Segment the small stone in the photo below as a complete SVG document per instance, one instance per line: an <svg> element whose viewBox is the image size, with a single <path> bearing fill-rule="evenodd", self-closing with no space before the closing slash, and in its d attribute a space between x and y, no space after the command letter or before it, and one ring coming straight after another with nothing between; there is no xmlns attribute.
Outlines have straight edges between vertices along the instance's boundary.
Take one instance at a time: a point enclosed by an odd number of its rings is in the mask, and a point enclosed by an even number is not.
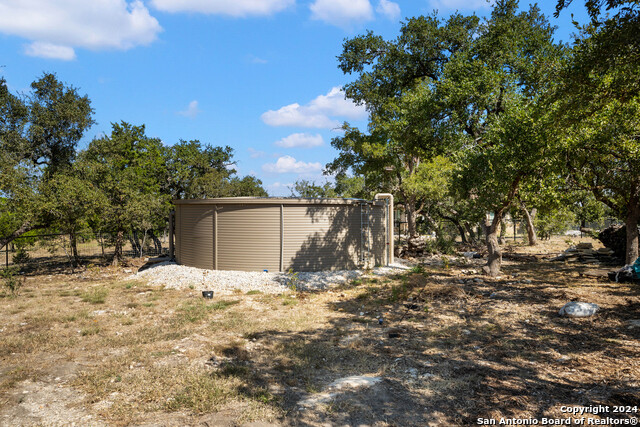
<svg viewBox="0 0 640 427"><path fill-rule="evenodd" d="M466 335L470 335L471 333L472 332L466 329L464 329L463 328L462 333Z"/></svg>
<svg viewBox="0 0 640 427"><path fill-rule="evenodd" d="M566 304L560 309L559 313L561 316L572 317L588 317L592 316L599 310L599 306L597 304L591 303L573 301Z"/></svg>
<svg viewBox="0 0 640 427"><path fill-rule="evenodd" d="M526 279L522 280L522 283L527 284L531 284L532 282L533 281L529 279Z"/></svg>
<svg viewBox="0 0 640 427"><path fill-rule="evenodd" d="M639 328L640 328L640 319L631 319L633 320L629 320L628 323L629 324L628 329Z"/></svg>

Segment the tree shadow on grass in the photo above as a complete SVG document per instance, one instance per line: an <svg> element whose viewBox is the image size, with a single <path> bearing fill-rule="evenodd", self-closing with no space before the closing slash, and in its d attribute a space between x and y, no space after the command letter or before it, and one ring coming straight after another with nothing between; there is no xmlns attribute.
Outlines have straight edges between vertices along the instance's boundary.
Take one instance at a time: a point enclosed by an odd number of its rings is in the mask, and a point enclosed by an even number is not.
<svg viewBox="0 0 640 427"><path fill-rule="evenodd" d="M624 321L638 314L640 300L635 288L618 289L619 296L629 299L588 319L567 319L558 316L556 306L564 285L560 283L491 284L509 294L518 293L518 298L499 300L490 298L472 285L456 284L454 275L440 274L438 279L408 273L406 277L390 284L366 282L345 288L345 296L328 304L338 315L325 326L310 331L286 332L270 329L253 334L250 338L267 347L267 351L248 361L257 384L268 385L275 397L274 402L288 413L283 422L298 425L318 425L323 423L349 425L384 423L392 425L475 425L477 418L537 418L548 417L567 418L569 414L559 412L560 406L619 405L640 405L640 384L637 380L640 330L625 328ZM383 380L372 387L339 392L317 407L300 409L305 399L332 390L328 387L335 380L354 375L380 376ZM406 302L410 296L413 305L428 306L428 311L407 309ZM417 296L424 282L434 281L430 289ZM377 325L377 313L385 313L384 325ZM388 325L397 331L396 338L390 338ZM613 417L627 417L634 414L604 414ZM403 287L404 291L394 293L394 287ZM505 307L512 309L513 313L499 311Z"/></svg>

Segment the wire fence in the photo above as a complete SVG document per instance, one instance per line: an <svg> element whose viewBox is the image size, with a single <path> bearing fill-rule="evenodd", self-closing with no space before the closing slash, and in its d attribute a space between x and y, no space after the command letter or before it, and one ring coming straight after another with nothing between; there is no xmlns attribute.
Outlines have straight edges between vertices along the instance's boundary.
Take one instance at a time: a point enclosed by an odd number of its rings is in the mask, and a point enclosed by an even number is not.
<svg viewBox="0 0 640 427"><path fill-rule="evenodd" d="M116 234L107 234L82 233L75 236L75 244L73 244L74 236L67 234L45 234L25 236L16 239L4 247L0 253L0 265L6 266L31 264L35 265L51 263L97 262L111 260L114 255ZM167 230L152 232L125 234L123 244L123 255L127 257L142 257L168 255L169 251L169 235Z"/></svg>

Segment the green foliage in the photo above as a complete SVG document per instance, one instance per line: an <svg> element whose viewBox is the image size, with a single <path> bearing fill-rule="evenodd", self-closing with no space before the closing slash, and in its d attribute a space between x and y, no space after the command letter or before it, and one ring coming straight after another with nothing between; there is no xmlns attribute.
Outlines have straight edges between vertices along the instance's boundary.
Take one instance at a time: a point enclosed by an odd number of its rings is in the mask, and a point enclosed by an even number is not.
<svg viewBox="0 0 640 427"><path fill-rule="evenodd" d="M172 199L231 197L245 196L264 197L268 195L262 187L261 181L252 176L239 177L233 176L236 171L231 167L236 163L232 160L233 150L230 146L216 147L202 144L199 140L181 141L166 149L166 191L170 194Z"/></svg>
<svg viewBox="0 0 640 427"><path fill-rule="evenodd" d="M12 259L14 264L26 264L30 262L31 258L28 252L22 248L18 248Z"/></svg>
<svg viewBox="0 0 640 427"><path fill-rule="evenodd" d="M535 225L541 238L547 238L554 234L559 234L564 232L569 229L571 225L575 223L576 217L575 213L571 211L568 207L563 207L548 213L537 215L535 219Z"/></svg>
<svg viewBox="0 0 640 427"><path fill-rule="evenodd" d="M170 195L162 192L161 183L165 174L165 164L164 149L161 140L145 136L145 126L134 126L124 122L120 124L112 124L112 135L94 139L85 150L79 154L78 168L91 184L103 194L104 202L100 207L101 213L94 227L118 232L118 238L116 242L116 263L122 252L122 234L128 231L153 229L164 225L170 206Z"/></svg>
<svg viewBox="0 0 640 427"><path fill-rule="evenodd" d="M331 183L327 182L322 185L318 185L313 181L309 181L302 179L296 181L291 189L291 197L312 198L332 198L337 197L336 192Z"/></svg>
<svg viewBox="0 0 640 427"><path fill-rule="evenodd" d="M79 95L77 90L58 81L54 74L45 74L31 84L32 92L23 98L14 95L9 92L5 80L0 78L0 194L4 195L0 208L0 247L25 232L30 230L55 226L55 218L51 216L47 204L47 194L46 187L50 180L69 169L75 158L76 145L93 122L89 97Z"/></svg>
<svg viewBox="0 0 640 427"><path fill-rule="evenodd" d="M300 289L300 283L299 274L298 272L294 272L293 269L289 269L287 277L287 287L294 292L298 292Z"/></svg>
<svg viewBox="0 0 640 427"><path fill-rule="evenodd" d="M269 196L262 186L262 181L252 176L249 175L241 178L237 177L230 177L223 183L221 197L265 197Z"/></svg>
<svg viewBox="0 0 640 427"><path fill-rule="evenodd" d="M46 173L53 174L70 166L75 156L76 146L86 131L94 122L92 118L93 109L87 96L80 96L75 88L66 86L57 80L55 74L45 73L41 78L31 84L32 94L29 100L29 124L27 135L30 147L28 154L34 165L46 165Z"/></svg>
<svg viewBox="0 0 640 427"><path fill-rule="evenodd" d="M2 279L3 285L10 290L11 294L16 294L18 290L22 285L22 281L18 274L19 269L16 267L5 267L0 270L0 279Z"/></svg>

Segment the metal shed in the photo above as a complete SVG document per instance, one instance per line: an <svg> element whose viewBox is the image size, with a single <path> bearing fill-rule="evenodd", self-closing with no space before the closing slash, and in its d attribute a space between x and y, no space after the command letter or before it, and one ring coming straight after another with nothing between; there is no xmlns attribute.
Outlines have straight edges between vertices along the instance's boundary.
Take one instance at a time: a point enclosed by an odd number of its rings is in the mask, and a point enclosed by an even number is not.
<svg viewBox="0 0 640 427"><path fill-rule="evenodd" d="M208 269L256 271L312 271L353 269L393 263L393 197L384 193L374 201L355 199L254 198L248 197L189 200L174 200L175 209L174 218L175 240L174 255L178 264Z"/></svg>

